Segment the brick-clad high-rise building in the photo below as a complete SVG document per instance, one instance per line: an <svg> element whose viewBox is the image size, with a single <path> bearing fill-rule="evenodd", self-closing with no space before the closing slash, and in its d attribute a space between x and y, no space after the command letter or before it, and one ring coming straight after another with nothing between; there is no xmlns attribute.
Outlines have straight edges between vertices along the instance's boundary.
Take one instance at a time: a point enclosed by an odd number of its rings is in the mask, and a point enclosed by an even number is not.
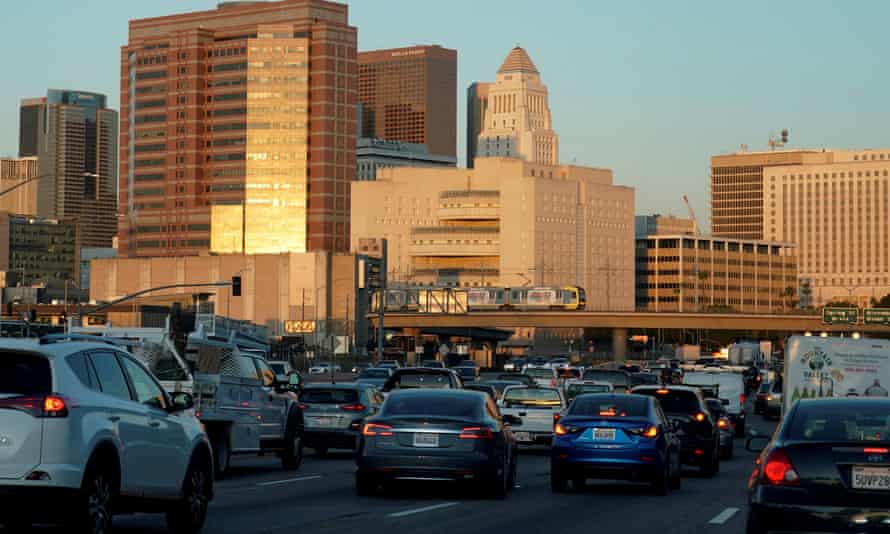
<svg viewBox="0 0 890 534"><path fill-rule="evenodd" d="M367 51L358 54L359 83L359 101L363 106L363 133L368 137L426 145L428 152L438 155L456 156L456 115L457 51L436 45Z"/></svg>
<svg viewBox="0 0 890 534"><path fill-rule="evenodd" d="M223 2L214 10L130 21L128 44L121 50L121 109L119 219L120 251L124 256L165 256L216 253L272 253L314 250L347 251L349 246L349 183L355 174L356 124L356 29L348 24L348 6L321 0L284 0L269 2Z"/></svg>

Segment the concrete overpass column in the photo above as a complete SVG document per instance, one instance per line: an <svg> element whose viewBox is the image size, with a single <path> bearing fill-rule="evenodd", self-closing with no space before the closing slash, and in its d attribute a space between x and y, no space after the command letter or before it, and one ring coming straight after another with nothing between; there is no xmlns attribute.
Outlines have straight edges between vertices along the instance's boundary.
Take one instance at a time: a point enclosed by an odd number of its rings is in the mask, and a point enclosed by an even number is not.
<svg viewBox="0 0 890 534"><path fill-rule="evenodd" d="M405 328L403 331L405 336L412 337L414 340L414 351L409 351L406 356L407 360L406 365L412 366L416 363L417 357L417 351L422 351L422 345L421 330L418 328Z"/></svg>
<svg viewBox="0 0 890 534"><path fill-rule="evenodd" d="M613 360L618 361L625 361L627 358L627 350L628 330L625 328L613 328L612 333L612 340Z"/></svg>

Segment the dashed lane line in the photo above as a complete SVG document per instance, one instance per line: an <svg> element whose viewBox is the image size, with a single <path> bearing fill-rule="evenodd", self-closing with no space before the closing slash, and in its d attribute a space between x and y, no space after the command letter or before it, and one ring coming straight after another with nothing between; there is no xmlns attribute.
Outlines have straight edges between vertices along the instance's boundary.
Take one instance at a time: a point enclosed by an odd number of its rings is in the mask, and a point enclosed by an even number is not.
<svg viewBox="0 0 890 534"><path fill-rule="evenodd" d="M732 507L728 507L716 516L709 521L709 524L722 525L726 523L730 519L737 513L739 512L739 508Z"/></svg>
<svg viewBox="0 0 890 534"><path fill-rule="evenodd" d="M458 502L448 502L440 504L409 510L388 514L387 517L392 518L399 518L418 514L437 510L452 507L461 504Z"/></svg>
<svg viewBox="0 0 890 534"><path fill-rule="evenodd" d="M320 475L312 475L282 480L270 481L258 483L257 482L256 486L271 486L285 484L294 482L320 479L323 477Z"/></svg>

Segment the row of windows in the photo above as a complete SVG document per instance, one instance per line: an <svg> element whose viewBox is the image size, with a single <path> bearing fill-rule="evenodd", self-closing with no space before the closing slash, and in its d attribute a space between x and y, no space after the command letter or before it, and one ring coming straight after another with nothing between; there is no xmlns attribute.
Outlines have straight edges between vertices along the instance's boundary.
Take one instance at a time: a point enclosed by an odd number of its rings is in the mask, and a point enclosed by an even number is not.
<svg viewBox="0 0 890 534"><path fill-rule="evenodd" d="M209 88L228 87L232 87L244 85L247 83L247 77L242 76L237 78L231 78L212 80L207 83Z"/></svg>
<svg viewBox="0 0 890 534"><path fill-rule="evenodd" d="M159 122L166 122L166 114L156 114L154 115L144 115L135 117L135 123L138 124L150 123Z"/></svg>
<svg viewBox="0 0 890 534"><path fill-rule="evenodd" d="M166 78L166 70L160 70L158 71L136 72L135 78L137 81L142 80Z"/></svg>
<svg viewBox="0 0 890 534"><path fill-rule="evenodd" d="M135 160L135 167L161 166L165 164L165 159L151 159L149 160Z"/></svg>
<svg viewBox="0 0 890 534"><path fill-rule="evenodd" d="M174 232L179 231L187 231L191 232L206 231L210 231L211 227L210 224L190 224L188 225L181 225L155 226L151 225L147 226L139 226L135 229L137 233L159 233L163 231L170 231Z"/></svg>
<svg viewBox="0 0 890 534"><path fill-rule="evenodd" d="M205 239L195 239L193 240L183 240L179 241L180 247L195 247L197 248L210 246L210 241ZM167 242L163 242L158 240L137 240L136 244L137 248L160 248L167 245ZM170 246L174 248L177 241L170 241Z"/></svg>
<svg viewBox="0 0 890 534"><path fill-rule="evenodd" d="M137 145L135 148L135 152L138 153L151 152L164 151L166 148L166 144L162 143L158 144Z"/></svg>
<svg viewBox="0 0 890 534"><path fill-rule="evenodd" d="M208 72L221 72L241 70L247 70L247 61L242 62L226 63L215 65L208 67Z"/></svg>
<svg viewBox="0 0 890 534"><path fill-rule="evenodd" d="M165 179L165 174L161 173L154 173L150 174L138 174L134 176L134 181L138 182L151 181L159 181Z"/></svg>

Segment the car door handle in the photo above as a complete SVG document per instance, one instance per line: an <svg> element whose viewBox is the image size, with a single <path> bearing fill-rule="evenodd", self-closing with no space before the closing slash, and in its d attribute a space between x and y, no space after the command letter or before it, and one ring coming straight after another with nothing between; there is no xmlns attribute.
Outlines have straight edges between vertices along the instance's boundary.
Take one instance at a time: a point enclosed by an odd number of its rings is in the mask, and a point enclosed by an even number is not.
<svg viewBox="0 0 890 534"><path fill-rule="evenodd" d="M149 422L149 426L153 427L154 428L158 428L161 424L159 421L153 420Z"/></svg>
<svg viewBox="0 0 890 534"><path fill-rule="evenodd" d="M118 416L111 416L107 419L112 422L115 423L119 422L121 418Z"/></svg>

